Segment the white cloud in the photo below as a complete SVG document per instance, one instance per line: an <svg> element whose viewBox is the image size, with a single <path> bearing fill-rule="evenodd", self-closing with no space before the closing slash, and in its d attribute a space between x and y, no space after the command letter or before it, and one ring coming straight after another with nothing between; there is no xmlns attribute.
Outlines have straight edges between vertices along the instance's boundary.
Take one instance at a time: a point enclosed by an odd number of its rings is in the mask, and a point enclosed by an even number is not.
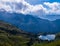
<svg viewBox="0 0 60 46"><path fill-rule="evenodd" d="M20 12L24 13L25 12L25 8L28 8L28 5L30 5L23 0L0 0L0 9L3 9L7 11L8 13L8 11L11 12Z"/></svg>
<svg viewBox="0 0 60 46"><path fill-rule="evenodd" d="M48 14L60 14L59 11L60 13L60 3L56 2L52 3L46 2L43 4L46 5L48 7L47 10ZM49 9L48 10L48 8L49 8Z"/></svg>
<svg viewBox="0 0 60 46"><path fill-rule="evenodd" d="M7 11L7 12L17 12L17 13L23 13L23 14L33 14L33 15L39 15L39 16L46 15L46 14L59 14L60 15L59 11L60 12L60 3L57 2L53 2L53 3L45 2L43 4L38 4L38 5L32 5L28 3L25 0L0 0L0 11L1 9L4 9L5 11ZM45 4L43 5L43 4ZM44 6L44 5L46 5ZM45 7L46 6L46 7ZM48 7L48 8L47 8Z"/></svg>

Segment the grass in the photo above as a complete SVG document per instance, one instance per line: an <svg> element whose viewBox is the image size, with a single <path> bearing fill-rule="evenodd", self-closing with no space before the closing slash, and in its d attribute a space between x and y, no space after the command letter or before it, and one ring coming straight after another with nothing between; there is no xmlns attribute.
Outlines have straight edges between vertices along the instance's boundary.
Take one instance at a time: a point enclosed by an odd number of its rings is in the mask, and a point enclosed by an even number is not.
<svg viewBox="0 0 60 46"><path fill-rule="evenodd" d="M0 46L29 46L27 44L30 40L30 37L27 37L31 35L19 29L14 26L12 26L12 25L1 21L0 24ZM51 42L46 41L48 42L42 42L38 43L38 41L34 40L35 38L32 40L31 41L34 43L30 46L60 46L60 40L59 36L60 38L60 33L56 34L56 35L58 39L55 40Z"/></svg>

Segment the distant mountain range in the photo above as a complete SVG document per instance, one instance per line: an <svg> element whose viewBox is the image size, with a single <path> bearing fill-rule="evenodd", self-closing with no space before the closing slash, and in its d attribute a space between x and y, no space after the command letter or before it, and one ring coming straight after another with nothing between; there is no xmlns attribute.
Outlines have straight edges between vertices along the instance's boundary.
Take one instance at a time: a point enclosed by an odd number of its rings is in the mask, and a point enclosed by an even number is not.
<svg viewBox="0 0 60 46"><path fill-rule="evenodd" d="M47 20L53 21L57 19L60 19L60 15L46 15L41 17L45 18L43 19L49 19Z"/></svg>
<svg viewBox="0 0 60 46"><path fill-rule="evenodd" d="M0 20L2 20L6 22L10 23L18 27L19 28L20 28L25 31L32 33L38 33L42 32L43 34L43 32L48 33L55 33L60 32L60 19L54 20L56 21L51 21L44 19L39 18L31 15L26 15L18 13L10 13L3 11L5 12L0 12Z"/></svg>

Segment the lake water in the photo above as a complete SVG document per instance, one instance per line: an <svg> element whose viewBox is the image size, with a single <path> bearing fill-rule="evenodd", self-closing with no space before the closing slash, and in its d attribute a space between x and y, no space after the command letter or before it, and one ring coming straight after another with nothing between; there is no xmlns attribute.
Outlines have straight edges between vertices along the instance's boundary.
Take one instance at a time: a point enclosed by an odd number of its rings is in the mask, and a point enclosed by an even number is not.
<svg viewBox="0 0 60 46"><path fill-rule="evenodd" d="M50 41L55 39L56 36L53 34L49 35L41 35L37 37L42 40L46 40Z"/></svg>

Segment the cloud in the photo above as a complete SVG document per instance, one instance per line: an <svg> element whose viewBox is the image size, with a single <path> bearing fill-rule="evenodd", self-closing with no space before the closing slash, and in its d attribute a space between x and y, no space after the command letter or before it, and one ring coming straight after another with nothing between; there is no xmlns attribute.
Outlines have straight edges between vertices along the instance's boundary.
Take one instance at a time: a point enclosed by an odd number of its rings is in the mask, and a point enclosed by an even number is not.
<svg viewBox="0 0 60 46"><path fill-rule="evenodd" d="M51 3L47 2L45 2L42 4L40 4L32 5L28 3L24 0L0 0L0 11L6 10L4 11L9 12L14 12L18 13L29 14L41 16L52 14L59 14L60 15L59 11L60 13L60 3L56 2Z"/></svg>
<svg viewBox="0 0 60 46"><path fill-rule="evenodd" d="M60 14L59 12L60 12L60 3L57 2L53 2L53 3L45 2L44 5L46 5L48 8L46 8L47 9L48 14ZM49 8L49 9L48 8Z"/></svg>
<svg viewBox="0 0 60 46"><path fill-rule="evenodd" d="M0 10L3 9L8 12L18 12L21 13L19 12L24 13L26 12L25 9L27 9L29 6L30 5L23 0L0 0Z"/></svg>
<svg viewBox="0 0 60 46"><path fill-rule="evenodd" d="M60 3L56 2L51 3L49 2L43 2L45 3L41 4L33 6L33 7L31 11L33 14L33 12L38 15L40 16L43 15L43 16L46 15L52 15L52 14L56 15L60 15Z"/></svg>

